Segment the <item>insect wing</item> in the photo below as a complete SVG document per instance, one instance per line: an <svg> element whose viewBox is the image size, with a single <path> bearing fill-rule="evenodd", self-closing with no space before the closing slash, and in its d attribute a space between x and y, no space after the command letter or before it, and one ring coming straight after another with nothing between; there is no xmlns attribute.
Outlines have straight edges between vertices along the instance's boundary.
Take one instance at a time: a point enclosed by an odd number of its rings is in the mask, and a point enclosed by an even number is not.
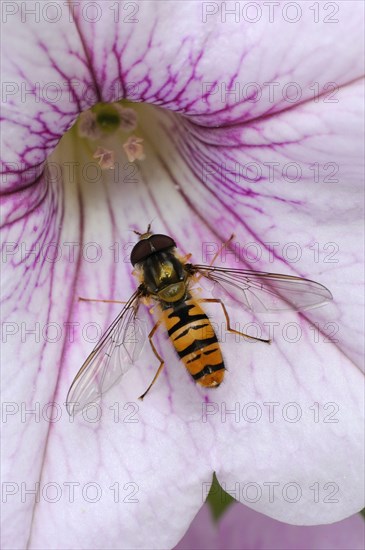
<svg viewBox="0 0 365 550"><path fill-rule="evenodd" d="M217 298L227 299L231 304L242 306L252 312L269 312L291 310L306 310L320 306L332 300L332 294L326 287L314 281L294 276L254 271L199 265L193 265L194 269L213 283L212 294Z"/></svg>
<svg viewBox="0 0 365 550"><path fill-rule="evenodd" d="M80 369L73 382L68 393L66 405L68 413L73 416L82 410L89 404L100 399L100 396L113 386L129 369L137 359L143 348L146 338L146 324L137 317L139 304L139 294L137 290L132 296L118 316L107 330Z"/></svg>

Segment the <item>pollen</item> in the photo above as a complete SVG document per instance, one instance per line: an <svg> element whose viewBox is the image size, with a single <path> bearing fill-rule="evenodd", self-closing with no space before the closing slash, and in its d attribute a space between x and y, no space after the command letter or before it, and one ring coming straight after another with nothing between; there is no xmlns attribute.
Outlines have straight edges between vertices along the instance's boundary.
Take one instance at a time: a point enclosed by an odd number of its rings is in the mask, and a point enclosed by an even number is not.
<svg viewBox="0 0 365 550"><path fill-rule="evenodd" d="M101 147L98 147L93 156L93 158L98 159L99 159L99 163L100 167L104 170L109 169L114 169L115 165L115 156L114 151L112 151L105 149Z"/></svg>
<svg viewBox="0 0 365 550"><path fill-rule="evenodd" d="M143 145L142 144L144 140L136 136L130 136L126 142L124 143L123 148L127 156L129 162L133 162L136 160L142 160L145 158Z"/></svg>
<svg viewBox="0 0 365 550"><path fill-rule="evenodd" d="M84 138L88 138L92 140L98 140L102 135L102 131L97 122L97 117L95 113L89 110L80 114L77 125L78 135Z"/></svg>

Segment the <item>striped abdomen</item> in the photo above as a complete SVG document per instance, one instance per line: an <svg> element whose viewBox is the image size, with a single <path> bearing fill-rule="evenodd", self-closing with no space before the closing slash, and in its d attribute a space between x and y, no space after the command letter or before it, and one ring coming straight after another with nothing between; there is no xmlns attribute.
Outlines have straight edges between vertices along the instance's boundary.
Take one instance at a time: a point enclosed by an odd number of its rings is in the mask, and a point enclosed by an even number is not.
<svg viewBox="0 0 365 550"><path fill-rule="evenodd" d="M163 311L163 320L176 351L195 381L203 386L210 387L216 387L222 382L225 368L218 341L213 328L207 316L196 301L190 298L176 305L173 304Z"/></svg>

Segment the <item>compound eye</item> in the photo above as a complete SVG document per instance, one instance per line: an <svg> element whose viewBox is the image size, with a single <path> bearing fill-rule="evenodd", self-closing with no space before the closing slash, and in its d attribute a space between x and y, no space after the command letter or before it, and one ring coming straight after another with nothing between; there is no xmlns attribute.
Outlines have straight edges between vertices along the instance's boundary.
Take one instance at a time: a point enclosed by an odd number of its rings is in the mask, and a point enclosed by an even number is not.
<svg viewBox="0 0 365 550"><path fill-rule="evenodd" d="M158 252L161 251L165 250L169 248L176 247L176 244L174 240L170 237L166 235L158 234L154 234L149 239L153 247L154 251Z"/></svg>
<svg viewBox="0 0 365 550"><path fill-rule="evenodd" d="M130 260L133 266L138 263L143 261L154 253L163 251L177 246L175 242L171 237L165 235L159 234L154 234L146 239L141 239L134 247L131 254Z"/></svg>
<svg viewBox="0 0 365 550"><path fill-rule="evenodd" d="M134 247L131 253L130 260L133 266L138 263L141 262L151 255L151 246L149 242L149 240L140 240Z"/></svg>

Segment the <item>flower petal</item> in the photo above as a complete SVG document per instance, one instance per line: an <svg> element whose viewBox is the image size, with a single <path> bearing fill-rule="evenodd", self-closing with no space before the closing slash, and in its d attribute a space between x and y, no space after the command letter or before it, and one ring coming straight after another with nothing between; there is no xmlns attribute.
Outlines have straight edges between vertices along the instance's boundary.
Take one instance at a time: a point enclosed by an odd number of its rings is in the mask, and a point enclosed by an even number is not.
<svg viewBox="0 0 365 550"><path fill-rule="evenodd" d="M251 347L242 369L235 367L241 348L231 342L223 347L230 372L215 398L221 408L236 400L275 399L283 406L289 399L298 400L303 409L317 399L321 406L334 400L341 412L339 424L314 426L308 415L301 425L261 423L256 431L245 425L224 425L213 418L203 423L201 410L207 396L192 384L170 349L165 356L169 366L141 411L140 421L129 426L125 416L116 424L107 405L132 403L149 382L156 367L153 356L128 375L128 384L114 389L102 403L109 416L95 425L85 420L82 436L79 423L70 426L63 407L65 394L74 374L92 346L81 331L90 320L104 327L113 315L112 308L92 310L75 301L78 295L124 299L133 289L129 264L123 260L130 250L128 229L137 225L141 229L156 215L156 227L173 235L182 249L199 257L201 242L209 242L228 235L239 225L245 239L249 228L243 224L247 197L241 186L222 210L220 199L227 197L197 183L205 180L195 170L202 140L209 160L216 154L228 159L235 148L235 123L284 109L288 102L264 102L257 107L232 99L235 108L216 94L210 102L201 97L203 83L255 79L264 58L263 82L276 77L276 59L281 59L279 79L288 73L306 90L303 99L311 96L310 86L316 78L322 87L329 79L343 85L360 75L356 35L360 28L358 13L352 3L340 4L346 19L336 26L309 25L307 39L288 52L289 29L275 51L278 28L247 34L247 43L233 55L226 38L242 41L242 28L231 23L215 30L216 19L207 24L186 15L193 5L197 18L199 3L177 6L161 2L156 5L142 3L145 17L126 34L120 33L120 21L111 27L103 14L115 15L104 2L102 22L88 26L76 8L77 28L64 11L59 25L21 24L20 12L10 20L16 41L9 41L10 53L4 53L6 77L10 85L4 117L6 190L19 190L6 198L5 241L10 244L9 273L4 287L6 328L10 331L6 349L5 400L10 403L5 478L10 492L4 539L8 547L50 547L144 547L146 539L156 546L175 544L200 505L213 468L229 483L248 475L258 482L275 478L281 483L300 472L298 480L308 492L308 483L337 482L346 475L347 488L341 487L341 501L328 511L324 502L292 511L288 502L260 503L260 509L271 515L301 522L328 521L350 514L358 505L358 485L354 484L359 462L358 374L340 348L329 351L324 341L314 347L306 320L303 319L302 355L297 361L298 347L281 341L274 351ZM93 181L81 171L90 159L69 149L56 160L57 176L52 178L41 175L42 162L80 111L100 100L117 99L125 93L125 83L137 84L137 94L129 90L126 95L200 117L193 120L209 126L232 122L229 132L199 134L200 129L188 123L182 141L172 145L168 121L157 118L151 130L141 176L119 162L120 172L105 174ZM281 221L294 207L282 197L271 197L249 222L262 235L272 224L274 237L282 242L288 227ZM41 414L21 417L23 406L42 406L57 398L63 414L59 422L51 423ZM39 81L43 93L50 81L63 86L60 100L24 98L23 84L33 87ZM250 150L250 138L262 148L274 139L269 116L263 144L255 133L256 122L262 132L264 121L253 121L244 150ZM337 138L348 127L356 138L346 99L342 121L334 140L336 155L344 144ZM309 207L298 209L306 226L316 220L316 240L323 208L310 217ZM39 504L21 495L22 488L31 489L39 479L42 492ZM62 336L52 344L42 331L50 322L59 324ZM61 258L53 262L43 256L50 242L61 247ZM85 489L87 483L97 484L105 497L94 503ZM50 504L47 482L62 488L60 501ZM66 335L64 323L79 323L73 343ZM42 251L24 262L24 249L39 244ZM359 255L345 274L350 281L356 281ZM296 236L302 246L310 244L302 222ZM341 158L341 166L352 163L352 142ZM282 453L290 448L301 452L295 464ZM302 262L301 273L317 275L308 261ZM65 162L75 161L77 177L69 176ZM179 20L179 33L166 23L168 15ZM139 504L124 501L137 486ZM319 134L320 112L311 121L314 135ZM273 130L282 138L286 127L283 118ZM346 307L341 311L349 328L353 312ZM334 230L337 239L344 226L342 216ZM32 343L24 332L31 327L36 330ZM170 62L160 44L169 41ZM158 124L168 125L159 143ZM348 204L358 217L353 192ZM335 269L332 281L341 280L341 271ZM75 483L76 494L72 503L69 489ZM171 501L177 502L175 516L171 518ZM24 52L23 42L33 46L31 53ZM113 486L122 490L117 503ZM346 239L350 256L354 240ZM318 465L307 462L310 452ZM246 375L254 361L256 371ZM217 139L219 148L207 147ZM303 129L299 141L307 140ZM150 9L160 10L152 18ZM325 364L330 358L334 370Z"/></svg>
<svg viewBox="0 0 365 550"><path fill-rule="evenodd" d="M237 239L239 255L221 256L222 261L237 267L243 263L252 268L303 275L327 284L335 296L335 304L309 314L253 317L232 311L231 319L247 330L251 320L262 338L274 336L274 347L247 345L243 352L231 345L223 346L228 368L226 385L210 397L210 415L215 427L217 442L212 464L218 478L246 504L277 519L299 524L336 521L362 508L364 501L357 482L364 454L361 447L363 414L362 376L358 369L359 339L354 339L363 310L356 292L338 292L335 285L342 280L343 266L351 265L347 279L356 288L360 283L362 258L357 249L362 229L362 214L355 198L361 178L360 128L357 121L361 120L360 87L352 86L344 91L343 109L332 124L331 111L309 103L290 114L286 113L260 123L259 132L263 143L253 147L253 159L262 165L267 160L283 165L282 157L306 165L336 157L340 169L339 194L333 194L331 184L324 183L322 193L315 193L319 185L305 178L289 189L278 182L276 187L267 179L251 185L231 180L222 183L218 171L201 183L198 178L205 163L217 163L219 167L244 162L248 156L246 148L202 144L205 131L201 129L197 138L179 131L175 122L164 124L170 138L164 142L161 134L156 136L164 152L163 157L178 190L199 218L202 226L199 232L197 224L185 224L184 242L197 240L216 246L234 231L242 236ZM276 126L278 133L296 122L296 117L307 120L306 128L291 148L289 140L282 149L265 145L265 132ZM329 272L324 264L328 254L326 245L339 242L341 255ZM255 244L262 256L252 266L241 253L246 242ZM319 503L313 500L313 484L319 484L324 492L334 489L338 494L330 506L324 493ZM270 245L274 243L282 250L293 244L301 257L293 263L289 252L280 256L275 252L270 260ZM293 481L301 494L296 505L281 491ZM258 409L259 421L245 420L245 407L252 402ZM344 208L354 216L350 234L344 231ZM290 403L297 407L300 418L293 422L285 416ZM251 482L258 485L258 495L245 497L244 485ZM277 484L282 496L270 502L269 483ZM329 135L327 143L316 153L323 126ZM321 246L320 260L316 262L311 250L313 240ZM273 421L269 416L269 407L266 403L277 403L278 413ZM166 212L170 198L162 199L160 194L159 205L161 212ZM348 180L355 192L343 200ZM351 146L343 147L342 135L351 135ZM185 166L177 162L176 149L184 156ZM204 237L204 223L216 237ZM250 125L236 129L244 136ZM232 451L227 454L227 440L233 443ZM331 216L325 214L331 199ZM313 416L317 406L320 419ZM218 313L210 308L211 316Z"/></svg>
<svg viewBox="0 0 365 550"><path fill-rule="evenodd" d="M115 101L123 97L155 104L177 111L196 116L194 120L209 127L266 116L294 105L290 83L299 89L298 103L315 98L324 93L328 101L335 101L338 87L362 76L363 67L361 46L363 6L357 2L346 1L334 3L334 10L320 7L320 13L315 13L306 2L297 2L299 19L280 4L276 13L271 13L273 6L261 7L258 21L237 4L240 13L232 16L224 13L226 4L193 1L175 4L166 1L123 4L107 1L90 5L86 0L74 4L50 5L44 12L36 1L7 7L4 28L10 39L4 43L4 66L3 153L8 189L17 184L10 176L40 164L80 113L98 101ZM252 96L251 83L262 93L259 100ZM33 45L28 52L24 52L23 44ZM166 24L169 20L178 21L178 26ZM288 43L293 43L295 47L288 48Z"/></svg>

